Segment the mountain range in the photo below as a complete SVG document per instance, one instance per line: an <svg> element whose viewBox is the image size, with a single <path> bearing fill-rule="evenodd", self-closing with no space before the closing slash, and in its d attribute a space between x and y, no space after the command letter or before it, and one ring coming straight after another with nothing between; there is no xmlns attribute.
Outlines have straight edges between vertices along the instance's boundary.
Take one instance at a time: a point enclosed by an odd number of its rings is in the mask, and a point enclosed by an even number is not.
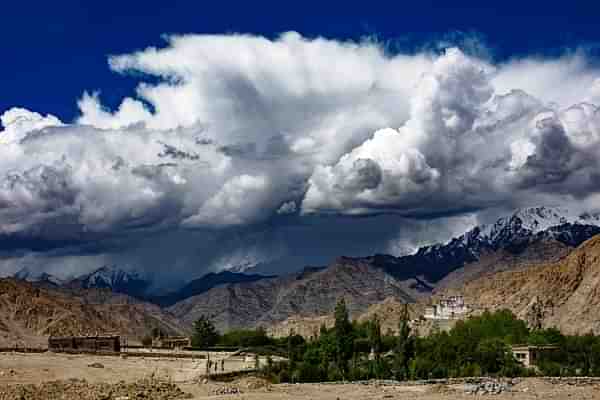
<svg viewBox="0 0 600 400"><path fill-rule="evenodd" d="M477 226L467 232L444 243L421 247L413 254L400 257L382 254L354 259L381 269L400 280L416 280L422 290L434 290L436 286L445 287L464 283L464 279L470 279L486 273L515 268L520 264L528 264L555 260L562 257L572 249L596 234L600 233L600 214L577 214L558 207L535 207L517 210L508 216L497 219L493 224ZM242 268L212 272L189 282L177 290L161 295L151 294L153 282L137 271L111 266L103 266L92 272L72 279L61 279L47 273L24 268L13 276L18 279L74 288L103 288L154 302L162 306L169 306L187 298L198 295L222 284L250 282L271 277L252 273Z"/></svg>
<svg viewBox="0 0 600 400"><path fill-rule="evenodd" d="M288 321L308 321L331 313L338 298L345 298L352 316L358 319L382 302L423 304L430 296L468 288L471 302L489 307L504 303L522 315L525 299L536 296L536 291L545 291L544 287L514 286L523 288L518 303L514 297L503 299L511 290L485 286L482 282L496 282L497 277L515 276L567 260L578 246L600 233L600 216L596 214L574 214L560 208L537 207L519 210L488 225L478 226L445 243L422 247L413 254L400 257L381 254L365 257L339 257L327 266L306 268L300 272L279 276L254 275L229 271L208 274L192 281L174 292L159 296L148 294L151 282L138 273L113 267L104 267L75 279L64 281L43 273L37 274L24 268L14 278L31 282L61 296L75 296L78 302L94 306L103 305L130 304L147 311L152 310L154 317L186 331L201 314L210 317L220 330L261 326L268 327L284 324ZM562 324L567 320L558 318L548 322ZM577 289L571 285L564 288L569 293ZM591 279L595 276L582 274L582 280ZM592 317L581 315L588 322ZM595 326L590 322L585 328Z"/></svg>
<svg viewBox="0 0 600 400"><path fill-rule="evenodd" d="M233 328L267 326L286 319L291 315L307 316L328 314L332 312L338 299L345 297L351 315L357 315L371 305L382 301L389 297L395 298L405 302L414 302L422 293L419 282L409 280L401 282L382 270L364 262L344 257L340 257L326 268L308 268L298 273L279 277L267 278L251 282L233 283L217 286L201 294L190 297L166 309L186 324L190 324L202 315L209 316L220 330L224 330Z"/></svg>

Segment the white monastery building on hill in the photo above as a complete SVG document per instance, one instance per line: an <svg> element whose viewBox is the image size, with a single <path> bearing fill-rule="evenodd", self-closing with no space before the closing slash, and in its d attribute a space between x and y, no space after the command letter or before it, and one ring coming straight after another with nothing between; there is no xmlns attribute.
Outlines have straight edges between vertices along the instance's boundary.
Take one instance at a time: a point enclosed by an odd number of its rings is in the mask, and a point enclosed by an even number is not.
<svg viewBox="0 0 600 400"><path fill-rule="evenodd" d="M451 296L440 299L439 303L426 308L424 318L429 319L439 320L458 319L463 318L468 313L469 309L465 304L463 296Z"/></svg>

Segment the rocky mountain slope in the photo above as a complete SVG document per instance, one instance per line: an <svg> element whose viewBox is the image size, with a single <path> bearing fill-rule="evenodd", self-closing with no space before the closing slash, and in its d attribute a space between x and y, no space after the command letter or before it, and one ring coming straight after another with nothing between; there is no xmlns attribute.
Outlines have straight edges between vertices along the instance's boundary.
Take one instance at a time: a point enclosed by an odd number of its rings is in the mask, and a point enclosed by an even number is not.
<svg viewBox="0 0 600 400"><path fill-rule="evenodd" d="M421 294L420 282L413 280L399 281L381 269L364 262L342 257L326 268L309 268L297 274L249 282L221 285L202 294L185 299L167 309L189 326L202 315L206 315L212 319L220 330L243 327L268 326L292 316L314 316L331 314L338 299L344 297L352 315L357 316L373 304L380 302L389 297L405 302L414 302Z"/></svg>
<svg viewBox="0 0 600 400"><path fill-rule="evenodd" d="M31 345L37 343L43 343L48 335L64 335L110 333L117 333L135 340L146 334L154 327L158 327L167 332L179 335L187 330L173 316L154 305L142 302L125 295L115 295L109 290L83 289L79 292L40 287L28 282L11 279L0 279L0 345Z"/></svg>
<svg viewBox="0 0 600 400"><path fill-rule="evenodd" d="M600 234L587 241L563 259L557 262L533 266L517 271L508 271L470 281L462 290L468 303L477 305L479 309L491 309L508 308L534 325L540 324L545 327L553 326L571 334L591 332L600 334Z"/></svg>
<svg viewBox="0 0 600 400"><path fill-rule="evenodd" d="M183 287L171 293L161 296L154 296L149 298L150 301L163 307L167 307L187 298L201 294L217 286L231 283L252 282L272 277L256 274L251 274L237 273L229 271L223 271L218 273L210 273L205 275L200 278L191 281Z"/></svg>

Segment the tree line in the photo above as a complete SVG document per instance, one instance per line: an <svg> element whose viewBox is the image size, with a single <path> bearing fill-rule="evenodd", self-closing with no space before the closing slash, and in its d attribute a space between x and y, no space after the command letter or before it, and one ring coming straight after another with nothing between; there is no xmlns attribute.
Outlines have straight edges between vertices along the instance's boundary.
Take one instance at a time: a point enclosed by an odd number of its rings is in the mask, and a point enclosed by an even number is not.
<svg viewBox="0 0 600 400"><path fill-rule="evenodd" d="M383 333L380 318L376 315L369 321L362 323L350 320L347 307L343 299L337 303L334 312L334 324L331 328L321 327L318 334L308 340L296 334L281 338L270 338L263 329L247 330L233 330L221 335L208 318L202 317L194 324L193 345L197 347L208 347L216 345L243 347L255 352L268 356L266 364L261 366L261 373L276 382L311 382L378 379L395 379L399 380L483 376L501 376L510 377L535 375L558 376L600 376L600 337L590 334L574 336L564 335L556 329L529 328L526 323L507 310L488 312L459 321L448 331L435 330L427 336L418 337L411 328L407 304L402 310L396 333ZM512 356L511 345L555 345L555 350L545 353L537 360L535 369L527 369ZM284 357L285 361L273 362L273 354Z"/></svg>

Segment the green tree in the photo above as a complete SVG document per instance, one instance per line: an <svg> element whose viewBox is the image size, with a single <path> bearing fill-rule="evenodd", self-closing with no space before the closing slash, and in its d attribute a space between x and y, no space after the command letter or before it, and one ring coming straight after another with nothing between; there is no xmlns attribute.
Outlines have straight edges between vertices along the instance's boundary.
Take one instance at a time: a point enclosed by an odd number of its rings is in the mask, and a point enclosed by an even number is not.
<svg viewBox="0 0 600 400"><path fill-rule="evenodd" d="M394 373L397 380L406 380L409 376L409 365L411 360L414 356L415 349L414 348L414 339L411 334L411 329L409 324L410 318L409 320L408 304L404 304L403 310L400 318L398 334L396 345L394 352Z"/></svg>
<svg viewBox="0 0 600 400"><path fill-rule="evenodd" d="M334 329L334 333L336 349L336 356L335 361L338 369L343 379L346 379L348 371L348 365L353 353L353 342L352 325L349 319L349 315L345 301L342 297L336 305L334 315L335 320Z"/></svg>
<svg viewBox="0 0 600 400"><path fill-rule="evenodd" d="M144 347L151 347L153 342L152 336L148 335L146 335L142 337L141 342Z"/></svg>
<svg viewBox="0 0 600 400"><path fill-rule="evenodd" d="M381 354L383 345L381 331L381 324L379 318L377 314L375 314L372 319L369 323L368 328L368 340L370 345L370 349L373 356L372 364L374 368L373 373L376 378L381 378L382 371Z"/></svg>
<svg viewBox="0 0 600 400"><path fill-rule="evenodd" d="M377 357L381 354L382 347L382 343L381 324L379 318L377 314L375 314L372 319L369 323L368 330L368 338L372 353Z"/></svg>
<svg viewBox="0 0 600 400"><path fill-rule="evenodd" d="M211 320L206 317L207 316L202 315L194 324L193 329L192 342L192 346L197 347L207 347L214 346L218 342L219 338L219 334Z"/></svg>
<svg viewBox="0 0 600 400"><path fill-rule="evenodd" d="M500 338L486 338L479 343L476 348L478 364L481 366L483 373L489 374L490 373L498 373L503 367L505 363L508 350L507 346Z"/></svg>

